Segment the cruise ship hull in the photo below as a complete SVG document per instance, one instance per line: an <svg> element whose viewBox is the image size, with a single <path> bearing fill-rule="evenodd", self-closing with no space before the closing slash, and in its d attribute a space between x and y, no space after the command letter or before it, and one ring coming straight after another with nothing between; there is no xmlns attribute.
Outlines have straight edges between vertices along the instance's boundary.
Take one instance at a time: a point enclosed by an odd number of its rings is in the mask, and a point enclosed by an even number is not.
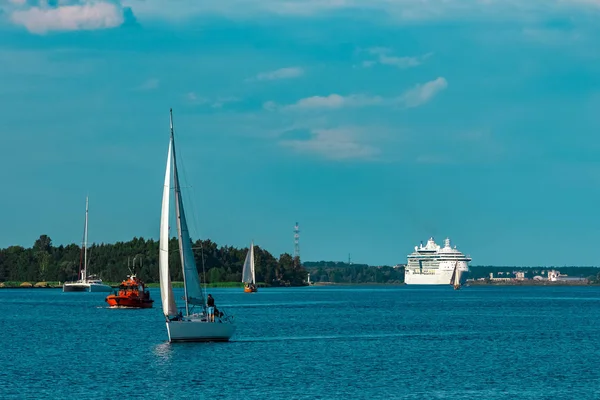
<svg viewBox="0 0 600 400"><path fill-rule="evenodd" d="M450 285L453 271L443 270L439 270L433 274L420 274L418 270L412 273L406 270L405 277L405 283L409 285ZM461 275L461 284L465 283L467 274L464 270Z"/></svg>

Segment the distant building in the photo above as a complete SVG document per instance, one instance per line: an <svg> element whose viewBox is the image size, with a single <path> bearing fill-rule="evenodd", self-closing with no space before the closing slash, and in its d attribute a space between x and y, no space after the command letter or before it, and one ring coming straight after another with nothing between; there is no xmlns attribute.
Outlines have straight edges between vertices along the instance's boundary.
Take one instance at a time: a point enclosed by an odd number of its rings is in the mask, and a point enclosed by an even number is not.
<svg viewBox="0 0 600 400"><path fill-rule="evenodd" d="M553 282L560 281L568 282L568 281L572 282L577 281L587 281L587 278L579 277L572 277L565 274L560 274L560 271L555 270L551 270L549 271L548 272L548 280Z"/></svg>

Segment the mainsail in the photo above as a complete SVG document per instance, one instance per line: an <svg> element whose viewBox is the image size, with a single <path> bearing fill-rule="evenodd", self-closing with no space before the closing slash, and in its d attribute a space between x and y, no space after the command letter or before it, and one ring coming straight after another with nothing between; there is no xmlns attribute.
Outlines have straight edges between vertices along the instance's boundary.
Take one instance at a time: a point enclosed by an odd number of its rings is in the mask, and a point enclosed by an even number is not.
<svg viewBox="0 0 600 400"><path fill-rule="evenodd" d="M184 287L186 299L186 312L188 304L204 306L205 304L203 293L200 284L199 276L192 249L181 194L177 167L173 127L172 113L171 115L171 135L173 166L173 171L175 190L176 212L179 244L182 268L183 266Z"/></svg>
<svg viewBox="0 0 600 400"><path fill-rule="evenodd" d="M169 208L170 186L170 175L171 165L172 145L170 141L169 145L164 184L162 205L160 229L159 273L160 281L161 297L163 309L163 313L167 316L173 316L177 315L177 309L173 293L169 272L168 260L169 256L169 252L168 248L169 242Z"/></svg>
<svg viewBox="0 0 600 400"><path fill-rule="evenodd" d="M255 284L254 261L254 247L253 243L252 243L247 254L243 267L242 278L242 282Z"/></svg>

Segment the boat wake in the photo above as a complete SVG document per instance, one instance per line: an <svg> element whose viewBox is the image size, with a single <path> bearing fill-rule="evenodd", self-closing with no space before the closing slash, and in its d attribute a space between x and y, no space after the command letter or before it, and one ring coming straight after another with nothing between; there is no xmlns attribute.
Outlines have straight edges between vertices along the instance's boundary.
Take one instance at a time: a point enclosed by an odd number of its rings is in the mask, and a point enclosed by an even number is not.
<svg viewBox="0 0 600 400"><path fill-rule="evenodd" d="M329 340L374 340L391 337L398 337L415 336L414 334L392 333L390 334L376 334L354 335L326 335L304 336L272 337L250 338L230 340L232 342L256 342L279 341L298 340L296 341Z"/></svg>
<svg viewBox="0 0 600 400"><path fill-rule="evenodd" d="M226 304L222 306L229 308L241 308L264 307L271 307L284 306L301 307L311 305L332 304L336 304L347 303L347 301L298 301L294 302L282 302L260 303Z"/></svg>

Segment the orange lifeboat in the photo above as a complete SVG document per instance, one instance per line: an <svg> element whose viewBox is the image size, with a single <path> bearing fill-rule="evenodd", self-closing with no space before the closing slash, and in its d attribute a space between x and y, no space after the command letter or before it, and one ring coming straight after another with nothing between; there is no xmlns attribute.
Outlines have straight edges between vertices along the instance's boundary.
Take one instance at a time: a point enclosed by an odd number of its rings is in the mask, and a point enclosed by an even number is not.
<svg viewBox="0 0 600 400"><path fill-rule="evenodd" d="M137 275L132 275L128 277L128 279L123 281L119 287L118 291L106 297L105 301L112 307L139 308L152 308L154 300L150 299L150 295L148 290L146 290L144 283L135 276Z"/></svg>

